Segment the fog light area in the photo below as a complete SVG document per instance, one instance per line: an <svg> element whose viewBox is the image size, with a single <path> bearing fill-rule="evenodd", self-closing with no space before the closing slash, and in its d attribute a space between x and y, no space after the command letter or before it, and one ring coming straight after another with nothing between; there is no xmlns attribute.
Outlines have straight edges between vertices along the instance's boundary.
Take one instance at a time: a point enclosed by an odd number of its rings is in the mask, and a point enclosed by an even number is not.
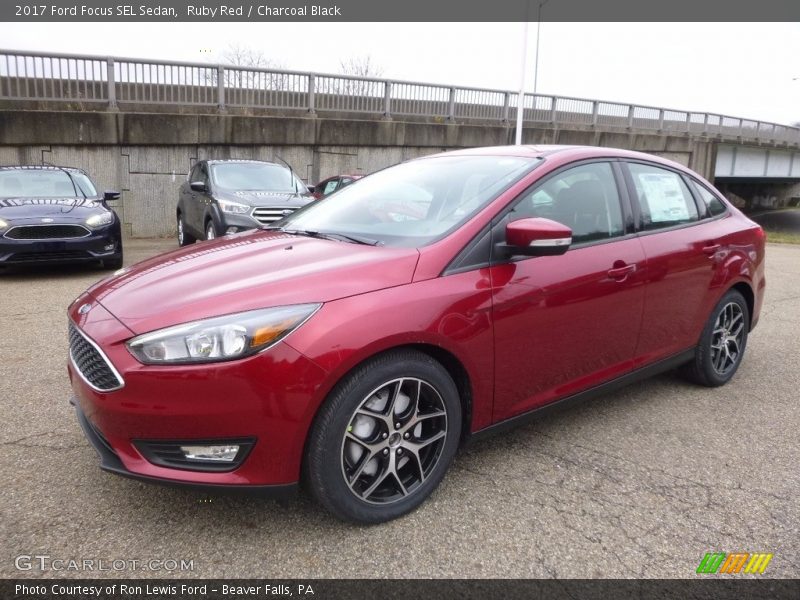
<svg viewBox="0 0 800 600"><path fill-rule="evenodd" d="M226 462L233 462L238 454L240 445L215 445L213 446L180 446L181 451L187 460Z"/></svg>

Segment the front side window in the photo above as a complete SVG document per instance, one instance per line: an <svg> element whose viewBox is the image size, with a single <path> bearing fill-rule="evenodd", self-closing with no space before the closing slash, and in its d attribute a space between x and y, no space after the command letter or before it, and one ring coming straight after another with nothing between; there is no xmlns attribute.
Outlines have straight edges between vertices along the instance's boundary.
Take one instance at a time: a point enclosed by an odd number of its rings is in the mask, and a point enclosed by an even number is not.
<svg viewBox="0 0 800 600"><path fill-rule="evenodd" d="M328 195L332 193L336 188L338 183L338 179L332 179L325 184L323 191L323 195Z"/></svg>
<svg viewBox="0 0 800 600"><path fill-rule="evenodd" d="M688 188L678 173L650 165L629 162L628 167L633 180L635 190L641 213L642 226L643 230L653 230L697 221L699 217L696 205Z"/></svg>
<svg viewBox="0 0 800 600"><path fill-rule="evenodd" d="M611 165L607 163L590 163L568 169L552 177L523 196L514 207L509 216L509 220L537 217L546 218L559 222L571 228L573 233L573 244L604 240L625 234L619 196Z"/></svg>
<svg viewBox="0 0 800 600"><path fill-rule="evenodd" d="M292 231L313 231L322 233L359 236L390 246L419 247L427 244L454 230L491 202L501 192L533 169L541 162L540 158L505 156L445 156L408 161L359 180L358 185L347 186L336 191L336 202L312 203L282 221L282 229Z"/></svg>
<svg viewBox="0 0 800 600"><path fill-rule="evenodd" d="M726 208L724 203L714 194L708 190L705 186L698 182L693 180L694 185L706 207L709 215L712 216L716 216L725 212Z"/></svg>

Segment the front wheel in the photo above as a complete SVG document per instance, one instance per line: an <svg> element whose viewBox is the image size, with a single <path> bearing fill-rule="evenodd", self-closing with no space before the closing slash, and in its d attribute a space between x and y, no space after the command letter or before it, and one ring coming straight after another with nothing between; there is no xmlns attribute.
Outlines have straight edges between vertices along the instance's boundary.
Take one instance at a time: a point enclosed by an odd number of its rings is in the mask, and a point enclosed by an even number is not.
<svg viewBox="0 0 800 600"><path fill-rule="evenodd" d="M699 384L711 387L717 387L725 384L733 377L741 363L745 351L750 325L750 317L748 305L741 293L735 290L730 290L723 297L712 312L702 334L693 359L685 368L685 372L689 379Z"/></svg>
<svg viewBox="0 0 800 600"><path fill-rule="evenodd" d="M339 518L359 523L377 523L394 519L417 508L437 487L452 461L458 446L461 428L461 408L457 388L446 370L427 354L409 350L399 350L387 353L367 362L343 380L330 395L316 419L310 435L305 464L306 479L316 499Z"/></svg>

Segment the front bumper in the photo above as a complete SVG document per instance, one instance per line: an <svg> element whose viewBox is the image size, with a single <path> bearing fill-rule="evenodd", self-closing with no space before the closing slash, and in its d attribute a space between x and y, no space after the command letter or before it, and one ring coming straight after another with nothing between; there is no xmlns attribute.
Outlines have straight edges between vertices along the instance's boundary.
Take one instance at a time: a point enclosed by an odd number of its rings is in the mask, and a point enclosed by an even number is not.
<svg viewBox="0 0 800 600"><path fill-rule="evenodd" d="M279 343L267 351L241 360L208 365L154 366L140 364L125 347L125 342L134 335L93 299L84 296L70 308L70 319L98 345L124 380L124 385L115 391L103 392L92 388L76 371L77 367L69 359L68 370L79 418L91 423L86 435L101 455L102 468L122 475L164 483L247 488L294 485L298 481L306 436L314 415L325 393L326 372L284 343ZM256 441L251 450L238 468L223 472L200 471L163 466L150 461L136 445L143 441L245 439ZM76 309L88 302L93 305L86 315L79 315Z"/></svg>
<svg viewBox="0 0 800 600"><path fill-rule="evenodd" d="M78 238L33 240L19 240L0 236L0 265L45 263L59 263L88 262L117 257L122 251L119 227L112 225L92 231L90 236Z"/></svg>
<svg viewBox="0 0 800 600"><path fill-rule="evenodd" d="M69 401L75 408L78 421L87 439L99 455L101 461L100 468L105 471L144 482L188 488L204 492L231 491L242 492L279 499L289 498L295 495L299 484L232 486L216 484L200 484L184 481L148 476L133 472L126 468L113 448L87 419L78 405L74 397Z"/></svg>

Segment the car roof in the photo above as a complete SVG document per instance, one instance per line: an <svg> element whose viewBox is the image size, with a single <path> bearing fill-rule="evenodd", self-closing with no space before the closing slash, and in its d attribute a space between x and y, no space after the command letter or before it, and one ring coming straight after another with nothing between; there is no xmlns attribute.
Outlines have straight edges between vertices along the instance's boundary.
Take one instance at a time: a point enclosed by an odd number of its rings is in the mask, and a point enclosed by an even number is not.
<svg viewBox="0 0 800 600"><path fill-rule="evenodd" d="M564 161L597 158L622 158L637 159L661 164L687 172L691 172L685 165L651 154L629 150L616 148L589 146L557 145L510 145L508 146L499 146L468 148L421 157L420 159L448 156L510 156L536 158L544 158L555 156Z"/></svg>
<svg viewBox="0 0 800 600"><path fill-rule="evenodd" d="M219 164L242 163L265 164L278 166L288 168L281 164L272 161L268 161L248 159L205 159L197 162L205 162L210 165Z"/></svg>
<svg viewBox="0 0 800 600"><path fill-rule="evenodd" d="M34 170L57 171L64 171L64 170L76 173L87 174L84 170L79 168L66 166L42 165L0 165L0 170Z"/></svg>

